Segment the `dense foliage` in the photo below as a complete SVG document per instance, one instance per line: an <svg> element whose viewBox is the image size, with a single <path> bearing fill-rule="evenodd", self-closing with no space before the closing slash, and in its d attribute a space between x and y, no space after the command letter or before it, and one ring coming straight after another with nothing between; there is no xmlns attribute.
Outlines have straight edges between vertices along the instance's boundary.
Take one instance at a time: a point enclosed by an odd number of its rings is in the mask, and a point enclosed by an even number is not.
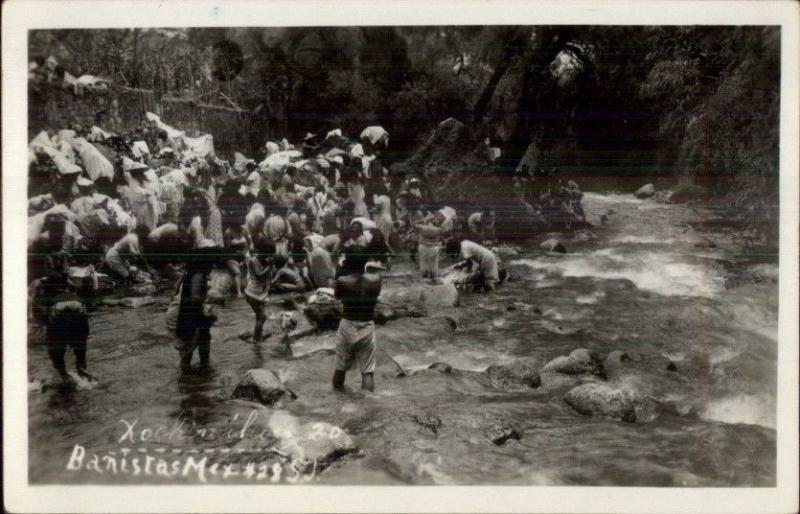
<svg viewBox="0 0 800 514"><path fill-rule="evenodd" d="M34 31L30 39L31 57L53 55L71 75L91 74L108 77L116 83L208 102L238 106L267 116L275 133L292 137L339 127L352 135L368 124L379 123L389 130L396 160L405 159L436 123L450 116L466 123L476 140L489 136L504 151L500 164L512 170L533 141L538 167L589 175L629 175L695 182L715 192L727 193L738 216L772 240L776 237L780 84L780 29L775 27L602 27L580 26L499 27L465 26L461 27L352 27Z"/></svg>

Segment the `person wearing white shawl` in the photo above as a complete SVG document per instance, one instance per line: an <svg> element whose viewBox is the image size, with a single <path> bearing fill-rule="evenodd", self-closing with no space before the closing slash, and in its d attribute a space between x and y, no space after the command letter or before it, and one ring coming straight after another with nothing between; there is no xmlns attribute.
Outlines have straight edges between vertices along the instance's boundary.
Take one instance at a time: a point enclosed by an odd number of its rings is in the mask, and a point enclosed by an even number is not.
<svg viewBox="0 0 800 514"><path fill-rule="evenodd" d="M322 236L315 235L311 235L304 238L304 243L307 253L307 259L309 274L311 280L314 288L327 287L331 287L333 281L335 277L336 270L329 252L321 246Z"/></svg>
<svg viewBox="0 0 800 514"><path fill-rule="evenodd" d="M265 145L266 155L267 156L273 155L274 154L280 151L280 146L276 143L271 141L267 141Z"/></svg>
<svg viewBox="0 0 800 514"><path fill-rule="evenodd" d="M387 245L391 248L390 239L393 235L394 231L394 223L391 216L391 201L389 197L384 195L380 195L376 197L375 203L379 207L379 211L376 217L375 222L377 228L382 234Z"/></svg>
<svg viewBox="0 0 800 514"><path fill-rule="evenodd" d="M137 220L137 224L142 224L146 226L151 230L155 229L158 224L158 220L160 209L159 202L156 193L144 185L147 181L145 171L149 169L146 165L132 160L127 157L123 157L123 171L131 178L127 181L129 186L125 195L126 200L130 208Z"/></svg>
<svg viewBox="0 0 800 514"><path fill-rule="evenodd" d="M369 143L374 146L383 145L384 147L388 147L389 134L382 126L369 126L362 131L360 135L361 140Z"/></svg>

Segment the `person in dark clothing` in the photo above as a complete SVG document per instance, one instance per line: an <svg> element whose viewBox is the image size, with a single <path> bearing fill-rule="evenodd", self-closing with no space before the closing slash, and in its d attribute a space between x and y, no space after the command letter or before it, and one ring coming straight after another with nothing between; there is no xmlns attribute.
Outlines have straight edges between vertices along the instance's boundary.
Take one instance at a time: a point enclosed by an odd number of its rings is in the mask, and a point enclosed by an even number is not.
<svg viewBox="0 0 800 514"><path fill-rule="evenodd" d="M205 302L208 292L208 279L215 262L215 247L208 247L202 245L186 257L186 267L180 286L180 300L175 331L177 337L181 371L185 374L191 372L191 362L195 349L197 349L201 367L208 368L210 361L211 328L217 319L216 315L209 309Z"/></svg>
<svg viewBox="0 0 800 514"><path fill-rule="evenodd" d="M72 349L76 359L76 371L79 376L87 380L95 380L87 371L87 340L90 332L89 319L86 307L78 295L69 284L67 273L54 273L40 281L34 294L34 312L38 320L46 326L45 338L48 354L54 367L65 383L74 384L75 380L67 373L65 361L67 347Z"/></svg>

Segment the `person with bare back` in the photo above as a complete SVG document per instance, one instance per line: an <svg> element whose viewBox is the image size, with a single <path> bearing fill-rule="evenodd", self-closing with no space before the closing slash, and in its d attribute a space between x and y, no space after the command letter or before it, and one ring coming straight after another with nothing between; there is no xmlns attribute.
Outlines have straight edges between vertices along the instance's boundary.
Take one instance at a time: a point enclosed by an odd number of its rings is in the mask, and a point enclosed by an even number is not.
<svg viewBox="0 0 800 514"><path fill-rule="evenodd" d="M343 392L346 372L357 364L362 376L362 390L374 391L374 378L376 347L374 315L374 308L381 290L382 283L379 275L365 272L365 267L370 257L366 249L359 246L347 247L341 275L335 282L335 297L342 302L343 309L338 331L339 339L336 350L336 368L333 375L333 389Z"/></svg>

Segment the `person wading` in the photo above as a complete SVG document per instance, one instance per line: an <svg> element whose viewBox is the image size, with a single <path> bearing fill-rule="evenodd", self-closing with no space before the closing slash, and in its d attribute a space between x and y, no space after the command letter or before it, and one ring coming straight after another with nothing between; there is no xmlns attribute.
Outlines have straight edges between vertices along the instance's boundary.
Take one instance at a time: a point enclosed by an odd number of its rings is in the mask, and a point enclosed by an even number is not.
<svg viewBox="0 0 800 514"><path fill-rule="evenodd" d="M338 331L339 339L336 350L336 366L332 381L334 390L343 391L346 373L356 362L362 376L362 389L374 392L374 379L376 344L374 317L374 308L381 290L381 277L376 274L364 272L369 256L364 248L356 246L346 250L342 276L335 281L335 297L342 302L343 310Z"/></svg>
<svg viewBox="0 0 800 514"><path fill-rule="evenodd" d="M209 276L211 272L217 248L210 240L203 240L199 246L187 255L185 272L180 285L180 302L177 316L175 332L178 339L177 348L179 352L181 372L186 374L191 372L191 361L196 348L198 351L201 368L208 368L210 362L211 326L217 321L217 316L210 310L205 302L207 297Z"/></svg>

